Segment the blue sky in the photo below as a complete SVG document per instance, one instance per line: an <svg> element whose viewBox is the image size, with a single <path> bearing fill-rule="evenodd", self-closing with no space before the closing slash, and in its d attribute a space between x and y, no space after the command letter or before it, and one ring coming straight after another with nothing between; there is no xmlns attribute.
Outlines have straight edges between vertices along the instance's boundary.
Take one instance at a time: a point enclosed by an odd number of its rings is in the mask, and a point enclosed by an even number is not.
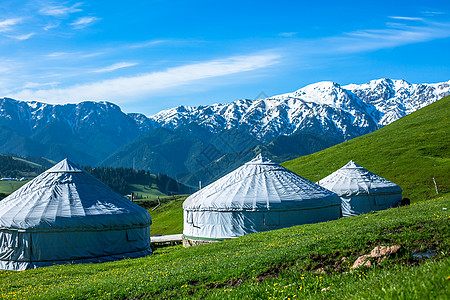
<svg viewBox="0 0 450 300"><path fill-rule="evenodd" d="M239 99L290 92L315 82L329 80L342 84L361 83L380 78L404 79L412 83L450 81L450 1L307 1L182 1L174 0L118 1L50 1L46 0L10 1L0 0L0 95L22 100L36 100L49 103L73 103L85 100L108 101L118 104L126 112L139 112L149 115L179 105L197 105L229 102Z"/></svg>

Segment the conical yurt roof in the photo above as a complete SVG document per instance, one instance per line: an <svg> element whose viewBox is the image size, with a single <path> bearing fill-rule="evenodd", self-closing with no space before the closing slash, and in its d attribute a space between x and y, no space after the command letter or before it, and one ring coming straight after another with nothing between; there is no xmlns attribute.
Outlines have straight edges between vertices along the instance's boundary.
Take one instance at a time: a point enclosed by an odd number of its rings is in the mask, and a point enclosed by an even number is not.
<svg viewBox="0 0 450 300"><path fill-rule="evenodd" d="M340 204L340 200L337 195L327 190L283 167L273 162L260 154L254 159L195 193L186 199L182 206L186 210L202 211L213 210L225 211L260 210L279 210L299 207L304 208L310 208L323 207Z"/></svg>
<svg viewBox="0 0 450 300"><path fill-rule="evenodd" d="M37 230L45 229L51 231L71 230L104 229L125 229L138 226L147 226L151 225L151 219L147 211L115 192L107 186L65 158L53 167L44 172L0 202L0 229Z"/></svg>
<svg viewBox="0 0 450 300"><path fill-rule="evenodd" d="M371 172L351 160L344 166L333 173L322 179L317 183L321 186L324 187L340 196L346 196L370 194L376 195L377 194L382 194L401 193L402 189L398 185Z"/></svg>

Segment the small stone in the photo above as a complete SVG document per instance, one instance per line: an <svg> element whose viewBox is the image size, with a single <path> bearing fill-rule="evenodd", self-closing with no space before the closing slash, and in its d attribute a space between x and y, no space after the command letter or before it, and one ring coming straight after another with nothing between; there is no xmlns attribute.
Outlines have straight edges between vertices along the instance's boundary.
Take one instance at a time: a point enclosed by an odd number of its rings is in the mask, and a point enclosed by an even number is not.
<svg viewBox="0 0 450 300"><path fill-rule="evenodd" d="M382 257L392 254L396 253L402 247L399 245L395 245L393 246L378 246L373 249L370 254L371 257L375 258Z"/></svg>
<svg viewBox="0 0 450 300"><path fill-rule="evenodd" d="M356 261L354 263L352 267L352 269L356 269L362 266L366 265L366 259L367 261L369 257L372 257L369 255L363 255L359 257L358 257Z"/></svg>
<svg viewBox="0 0 450 300"><path fill-rule="evenodd" d="M319 268L315 270L315 273L326 274L326 270L325 272L324 268L320 267L322 268Z"/></svg>

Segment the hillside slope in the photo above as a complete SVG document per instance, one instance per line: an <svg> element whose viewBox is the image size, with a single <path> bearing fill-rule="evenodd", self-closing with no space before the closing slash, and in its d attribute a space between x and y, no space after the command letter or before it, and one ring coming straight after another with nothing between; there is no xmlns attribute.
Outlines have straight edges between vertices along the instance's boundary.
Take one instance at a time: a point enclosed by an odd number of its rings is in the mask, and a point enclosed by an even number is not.
<svg viewBox="0 0 450 300"><path fill-rule="evenodd" d="M442 99L374 132L334 146L319 152L283 163L283 166L312 181L318 181L346 164L349 160L353 160L367 169L398 184L403 188L403 197L409 197L412 201L422 198L428 198L436 196L433 179L434 177L440 193L450 192L450 136L449 132L450 116L450 97L448 96Z"/></svg>

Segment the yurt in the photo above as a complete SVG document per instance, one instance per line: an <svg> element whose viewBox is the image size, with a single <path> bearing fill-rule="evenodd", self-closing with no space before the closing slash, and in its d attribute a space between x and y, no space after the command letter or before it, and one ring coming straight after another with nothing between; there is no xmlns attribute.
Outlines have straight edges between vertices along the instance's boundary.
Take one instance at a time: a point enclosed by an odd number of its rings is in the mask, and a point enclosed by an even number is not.
<svg viewBox="0 0 450 300"><path fill-rule="evenodd" d="M183 204L184 214L183 245L189 246L232 238L256 232L271 230L297 225L338 219L340 215L340 200L337 195L305 179L262 156L259 156L225 176L195 193L186 199Z"/></svg>
<svg viewBox="0 0 450 300"><path fill-rule="evenodd" d="M387 180L375 174L360 166L353 161L350 161L344 166L328 176L322 179L317 184L337 194L341 197L342 204L342 214L344 217L353 216L374 211L386 209L397 205L402 199L402 190L398 185Z"/></svg>
<svg viewBox="0 0 450 300"><path fill-rule="evenodd" d="M102 262L125 258L133 258L151 254L150 241L150 232L151 218L147 211L115 192L95 178L69 161L65 159L28 183L0 202L0 270L22 270L58 264L75 263Z"/></svg>

